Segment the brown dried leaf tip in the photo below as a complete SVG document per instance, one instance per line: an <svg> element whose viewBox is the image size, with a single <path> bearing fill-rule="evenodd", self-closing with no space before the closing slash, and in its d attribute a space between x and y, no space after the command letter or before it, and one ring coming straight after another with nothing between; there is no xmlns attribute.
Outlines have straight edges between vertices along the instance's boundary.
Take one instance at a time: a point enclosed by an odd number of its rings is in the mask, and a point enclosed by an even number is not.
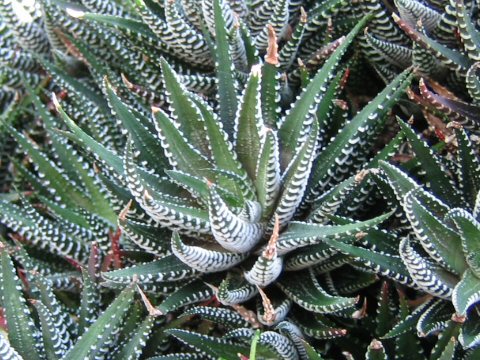
<svg viewBox="0 0 480 360"><path fill-rule="evenodd" d="M268 43L267 52L265 57L265 61L270 64L275 65L275 66L279 64L278 53L278 47L276 34L274 29L272 25L268 24L270 25L267 25L268 33Z"/></svg>

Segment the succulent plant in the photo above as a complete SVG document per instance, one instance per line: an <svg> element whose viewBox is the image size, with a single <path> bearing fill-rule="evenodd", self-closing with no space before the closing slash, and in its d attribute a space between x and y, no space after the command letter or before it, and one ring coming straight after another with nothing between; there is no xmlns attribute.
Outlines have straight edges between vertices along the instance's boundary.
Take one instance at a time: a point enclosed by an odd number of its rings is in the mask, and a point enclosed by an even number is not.
<svg viewBox="0 0 480 360"><path fill-rule="evenodd" d="M478 290L479 280L476 270L478 263L476 254L478 224L476 217L478 202L478 162L477 155L466 131L457 123L451 123L450 129L454 132L455 159L443 159L429 149L428 145L418 137L409 125L400 121L402 131L406 136L415 155L415 162L421 166L422 172L417 175L426 183L427 187L421 185L402 170L385 162L381 162L378 170L372 175L384 194L386 201L402 210L398 214L403 226L390 235L390 244L370 244L366 236L362 247L334 241L326 241L331 245L357 258L379 274L431 296L404 321L400 323L385 336L395 336L414 326L422 337L443 331L449 331L451 336L457 337L465 349L477 347L479 334L477 308L480 294Z"/></svg>
<svg viewBox="0 0 480 360"><path fill-rule="evenodd" d="M478 303L480 295L477 254L478 216L477 103L475 2L393 1L394 8L376 0L271 1L213 0L59 1L11 2L0 4L0 40L4 77L1 100L4 110L0 122L0 219L2 223L0 293L7 335L0 334L0 353L9 359L34 358L61 359L92 358L213 359L259 358L320 359L320 352L330 358L474 359L478 351ZM409 125L393 118L420 110L427 123L415 122L431 145L420 139ZM365 64L366 58L387 85L374 97L377 79ZM389 163L395 153L403 163L397 167ZM458 28L462 46L450 33ZM386 9L398 9L392 21Z"/></svg>

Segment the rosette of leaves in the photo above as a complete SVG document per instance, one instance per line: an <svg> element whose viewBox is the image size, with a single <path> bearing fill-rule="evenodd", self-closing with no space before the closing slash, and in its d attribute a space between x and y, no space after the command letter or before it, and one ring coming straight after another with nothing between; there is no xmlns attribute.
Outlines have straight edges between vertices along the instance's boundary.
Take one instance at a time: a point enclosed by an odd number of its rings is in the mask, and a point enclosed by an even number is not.
<svg viewBox="0 0 480 360"><path fill-rule="evenodd" d="M335 241L327 242L336 248L359 259L377 273L428 295L425 301L415 311L386 334L384 338L395 337L415 327L422 337L440 332L456 339L465 350L479 348L478 303L480 299L477 250L478 242L478 197L479 165L476 151L467 132L457 123L451 123L448 128L453 132L454 140L450 145L451 158L441 158L405 123L400 121L401 127L416 157L409 165L410 171L416 174L416 181L403 170L385 162L381 162L378 172L373 176L388 203L399 207L398 219L403 225L391 235L389 242L379 246L365 238L362 247ZM428 187L419 183L420 178ZM421 171L414 170L420 166Z"/></svg>
<svg viewBox="0 0 480 360"><path fill-rule="evenodd" d="M370 150L371 142L382 126L385 114L408 84L408 72L401 75L339 131L339 135L333 141L320 145L320 111L328 112L331 102L328 97L329 85L337 89L341 73L335 73L338 62L357 31L364 25L360 22L307 85L288 111L278 113L278 92L275 43L271 43L264 65L253 67L240 96L229 97L229 91L219 95L219 115L202 99L186 90L166 61L161 62L169 108L153 107L153 122L124 102L108 82L104 85L110 107L130 134L123 155L113 153L94 140L72 121L55 100L57 108L72 134L64 133L89 151L97 160L100 173L109 182L112 195L123 205L133 198L134 202L122 211L118 222L125 234L138 246L156 255L156 261L102 274L107 286L122 286L137 276L146 291L171 293L159 307L160 311L167 312L186 304L206 300L214 294L225 305L234 305L247 301L276 282L285 267L292 272L280 278L279 287L284 295L276 298L281 301L268 307L260 318L268 325L282 320L293 302L306 309L321 312L333 312L352 307L356 300L352 298L333 297L324 292L308 268L324 260L323 249L311 249L295 254L295 250L318 244L320 238L346 236L365 230L382 222L388 215L361 222L328 225L327 215L332 209L318 208L318 212L310 212L311 204L329 187L346 179L354 186L359 183L354 176L364 166L360 161L348 160L357 151L366 155ZM220 7L216 6L218 76L220 83L231 74L219 70L232 67ZM291 221L295 218L315 220L315 214L325 226ZM159 232L162 227L174 231L172 236ZM264 308L269 303L268 296L262 293ZM298 287L298 277L309 279ZM388 158L391 148L379 155ZM305 303L302 292L311 292Z"/></svg>
<svg viewBox="0 0 480 360"><path fill-rule="evenodd" d="M289 86L281 74L281 51L277 50L275 27L269 27L265 62L253 56L255 65L242 77L235 60L236 48L231 39L224 2L215 1L213 5L214 38L210 43L214 60L214 87L216 96L201 96L186 89L190 79L174 70L182 65L166 55L159 69L144 61L142 53L120 45L131 44L116 32L103 30L106 39L119 41L110 54L102 53L98 35L91 41L84 41L85 34L75 37L64 36L70 49L90 67L92 78L80 79L68 74L61 66L37 57L59 87L65 89L53 101L62 121L52 115L42 101L44 93L29 89L29 98L45 123L47 143L43 148L10 126L4 126L22 147L33 165L33 169L26 163L17 164L18 171L34 196L19 203L0 201L2 222L20 234L36 261L47 258L37 266L40 273L50 276L55 287L61 288L72 276L64 263L60 271L52 271L52 263L66 257L74 264L87 264L90 245L96 241L101 252L118 270L102 272L101 279L106 288L123 288L134 282L152 297L158 313L166 314L184 306L216 298L224 305L241 312L258 304L257 322L273 327L289 315L293 317L303 331L319 339L343 336L346 331L334 322L307 317L310 312L351 317L356 308L355 291L376 281L375 277L347 264L351 258L321 243L322 239L355 238L384 221L389 213L366 221L364 213L373 198L371 181L363 181L368 169L389 158L401 141L401 136L395 138L373 158L371 154L390 111L409 84L409 71L400 75L358 113L350 114L347 103L341 100L345 78L340 59L368 19L362 20L347 36L335 42L324 64L311 78L304 71L298 89ZM115 66L104 65L108 55L126 59L124 82L120 80ZM158 90L155 98L127 79L142 83L161 79L149 91ZM300 348L288 345L287 353L280 351L278 356L302 356ZM115 211L123 237L109 235L108 228L117 221ZM259 341L276 343L281 337L269 335ZM88 29L83 21L72 19L82 29ZM143 43L136 43L145 51L153 49ZM146 106L154 100L153 115ZM341 276L347 271L359 277ZM94 16L82 13L84 20ZM127 24L134 20L124 17Z"/></svg>

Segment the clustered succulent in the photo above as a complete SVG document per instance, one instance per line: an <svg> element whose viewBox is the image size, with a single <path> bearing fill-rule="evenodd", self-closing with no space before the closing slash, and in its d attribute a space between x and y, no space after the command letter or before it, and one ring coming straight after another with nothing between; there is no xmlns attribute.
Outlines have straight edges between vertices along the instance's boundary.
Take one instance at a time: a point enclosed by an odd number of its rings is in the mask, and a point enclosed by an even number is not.
<svg viewBox="0 0 480 360"><path fill-rule="evenodd" d="M3 0L0 9L0 359L62 359L477 359L480 355L480 201L479 119L480 2L473 0Z"/></svg>

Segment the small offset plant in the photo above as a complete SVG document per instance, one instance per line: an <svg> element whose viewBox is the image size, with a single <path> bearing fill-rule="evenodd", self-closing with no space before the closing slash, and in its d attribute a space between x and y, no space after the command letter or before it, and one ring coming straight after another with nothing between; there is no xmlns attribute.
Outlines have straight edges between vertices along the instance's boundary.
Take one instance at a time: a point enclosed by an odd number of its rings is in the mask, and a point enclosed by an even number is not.
<svg viewBox="0 0 480 360"><path fill-rule="evenodd" d="M392 72L374 56L371 69L364 60L373 48L385 55L416 13L435 16L426 3L394 1L403 20L391 23L381 1L240 1L215 0L57 1L18 2L11 0L0 6L4 71L1 136L12 147L3 149L0 217L2 224L0 290L6 332L0 334L0 352L6 359L306 359L349 358L474 359L478 351L478 303L480 294L478 272L478 165L474 119L465 94L455 95L447 90L453 83L426 73L416 64ZM431 146L418 137L414 129L394 116L404 117L421 104ZM367 77L380 92L375 96L359 94L359 79ZM475 79L466 75L468 89L475 94ZM375 72L386 82L384 89L376 79ZM447 111L456 105L465 113Z"/></svg>

